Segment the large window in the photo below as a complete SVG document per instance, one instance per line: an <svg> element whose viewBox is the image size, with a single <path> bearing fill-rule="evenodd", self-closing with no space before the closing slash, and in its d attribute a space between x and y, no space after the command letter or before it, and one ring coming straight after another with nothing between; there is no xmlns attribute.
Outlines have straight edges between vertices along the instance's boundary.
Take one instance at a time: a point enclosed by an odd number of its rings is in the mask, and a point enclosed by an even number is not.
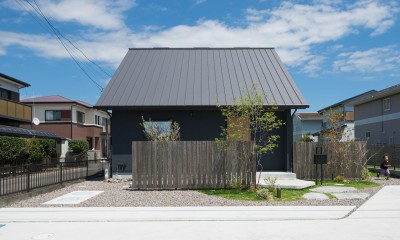
<svg viewBox="0 0 400 240"><path fill-rule="evenodd" d="M45 120L48 121L70 121L71 119L71 111L69 110L46 110L45 113Z"/></svg>
<svg viewBox="0 0 400 240"><path fill-rule="evenodd" d="M101 117L97 115L95 115L95 124L98 125L102 125L101 122Z"/></svg>
<svg viewBox="0 0 400 240"><path fill-rule="evenodd" d="M61 121L61 110L46 110L45 113L45 120L48 121Z"/></svg>
<svg viewBox="0 0 400 240"><path fill-rule="evenodd" d="M10 91L0 88L0 98L5 99L11 99L11 96Z"/></svg>
<svg viewBox="0 0 400 240"><path fill-rule="evenodd" d="M85 123L85 113L78 111L77 112L77 122L80 123Z"/></svg>
<svg viewBox="0 0 400 240"><path fill-rule="evenodd" d="M387 99L383 99L383 110L386 111L390 110L390 98L385 98Z"/></svg>
<svg viewBox="0 0 400 240"><path fill-rule="evenodd" d="M107 125L108 119L104 117L102 117L102 125L105 126Z"/></svg>

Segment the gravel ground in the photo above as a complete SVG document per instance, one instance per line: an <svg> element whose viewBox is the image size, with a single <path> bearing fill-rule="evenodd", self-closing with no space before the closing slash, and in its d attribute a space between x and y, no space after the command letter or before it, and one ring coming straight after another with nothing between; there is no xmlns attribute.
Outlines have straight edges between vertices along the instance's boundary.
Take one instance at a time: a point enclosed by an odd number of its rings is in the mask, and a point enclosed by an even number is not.
<svg viewBox="0 0 400 240"><path fill-rule="evenodd" d="M123 187L129 185L129 182L107 182L100 180L94 180L90 181L86 181L71 185L67 187L43 194L21 201L14 203L6 207L167 207L190 206L278 206L316 206L339 205L344 205L359 206L365 202L365 200L340 200L336 199L320 200L304 200L281 202L267 202L245 201L232 200L200 193L196 191L185 190L163 191L134 191L123 189ZM45 205L43 203L73 191L91 191L104 191L104 192L79 204L69 205ZM400 179L392 178L389 180L373 178L373 180L382 184L378 187L359 190L357 191L368 193L372 196L384 186L389 185L400 185Z"/></svg>

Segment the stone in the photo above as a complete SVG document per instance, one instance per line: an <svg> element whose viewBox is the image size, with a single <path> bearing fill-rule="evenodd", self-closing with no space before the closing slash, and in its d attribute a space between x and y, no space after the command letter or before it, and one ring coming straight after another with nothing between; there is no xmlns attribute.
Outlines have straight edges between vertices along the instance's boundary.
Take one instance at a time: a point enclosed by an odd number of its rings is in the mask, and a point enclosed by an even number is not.
<svg viewBox="0 0 400 240"><path fill-rule="evenodd" d="M364 200L368 198L371 195L368 193L333 193L332 195L336 197L336 198L340 200L355 199L360 199Z"/></svg>
<svg viewBox="0 0 400 240"><path fill-rule="evenodd" d="M326 195L322 193L307 193L303 195L303 198L307 199L320 200L325 200L330 198Z"/></svg>
<svg viewBox="0 0 400 240"><path fill-rule="evenodd" d="M331 186L321 186L323 187L319 187L309 190L313 192L324 193L335 193L352 192L357 190L357 189L353 187L349 187Z"/></svg>

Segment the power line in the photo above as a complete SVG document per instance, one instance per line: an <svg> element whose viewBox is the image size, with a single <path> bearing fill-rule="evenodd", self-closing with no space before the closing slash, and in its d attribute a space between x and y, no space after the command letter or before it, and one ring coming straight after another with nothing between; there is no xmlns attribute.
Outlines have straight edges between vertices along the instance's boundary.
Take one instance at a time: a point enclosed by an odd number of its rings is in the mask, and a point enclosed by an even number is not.
<svg viewBox="0 0 400 240"><path fill-rule="evenodd" d="M56 28L54 26L48 17L45 15L36 1L37 0L33 0L33 3L28 0L24 0L34 11L38 15L45 21L44 25L48 27L43 26L43 23L34 17L37 22L43 27L52 34L56 36L57 39L61 44L73 60L77 65L90 80L94 84L98 87L100 91L103 91L103 87L92 78L89 74L84 68L85 64L91 68L94 68L90 64L86 64L85 61L80 60L76 58L81 58L82 54L85 59L95 66L104 74L108 77L112 76L109 74L97 64L93 61L81 50L68 38L65 36ZM27 8L24 2L20 0L25 8L30 12ZM81 56L75 52L74 53L74 49L79 52ZM35 15L30 14L33 16Z"/></svg>

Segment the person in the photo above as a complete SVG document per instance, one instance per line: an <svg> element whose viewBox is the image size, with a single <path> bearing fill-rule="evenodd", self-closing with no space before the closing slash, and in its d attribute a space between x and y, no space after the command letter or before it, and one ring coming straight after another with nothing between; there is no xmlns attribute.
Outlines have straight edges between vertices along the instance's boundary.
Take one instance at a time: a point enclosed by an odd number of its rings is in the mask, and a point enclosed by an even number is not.
<svg viewBox="0 0 400 240"><path fill-rule="evenodd" d="M391 166L389 162L389 158L388 155L384 155L383 157L383 161L380 166L380 174L384 175L386 178L387 181L389 178L390 172L389 167ZM378 176L379 178L379 175Z"/></svg>

